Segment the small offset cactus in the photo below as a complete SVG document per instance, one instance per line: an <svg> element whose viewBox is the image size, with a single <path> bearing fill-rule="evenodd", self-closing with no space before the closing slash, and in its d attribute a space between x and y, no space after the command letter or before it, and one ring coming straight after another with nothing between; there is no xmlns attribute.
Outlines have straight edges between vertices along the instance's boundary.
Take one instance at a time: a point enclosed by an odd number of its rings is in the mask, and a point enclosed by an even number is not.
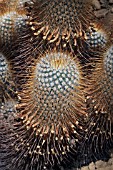
<svg viewBox="0 0 113 170"><path fill-rule="evenodd" d="M86 32L86 41L89 45L89 47L94 49L95 48L101 48L101 49L105 48L107 43L109 39L109 35L103 25L103 28L101 23L101 25L99 24L93 24L95 23L91 24L87 31Z"/></svg>

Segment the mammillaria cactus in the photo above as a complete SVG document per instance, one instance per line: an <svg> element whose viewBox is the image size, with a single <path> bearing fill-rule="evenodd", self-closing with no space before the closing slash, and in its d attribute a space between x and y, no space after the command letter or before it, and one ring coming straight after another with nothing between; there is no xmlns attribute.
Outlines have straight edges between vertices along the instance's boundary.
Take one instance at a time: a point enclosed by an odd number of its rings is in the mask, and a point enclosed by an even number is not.
<svg viewBox="0 0 113 170"><path fill-rule="evenodd" d="M87 164L94 161L110 157L109 149L113 148L112 137L112 127L113 89L113 47L110 41L110 37L107 31L103 26L94 16L91 6L92 1L72 0L27 0L23 1L19 0L8 0L0 2L0 14L0 41L3 46L0 51L0 111L0 139L1 143L0 154L0 166L1 170L59 170L73 167L80 168L83 164ZM2 49L6 49L9 57L7 57L6 52ZM84 59L85 57L88 61L88 64Z"/></svg>
<svg viewBox="0 0 113 170"><path fill-rule="evenodd" d="M109 155L109 147L112 147L112 134L112 125L113 121L112 117L113 113L112 109L113 107L113 84L112 79L113 81L113 75L112 70L113 72L113 66L112 62L113 58L113 52L112 43L105 48L101 55L95 58L92 58L92 61L95 61L95 65L92 69L92 74L88 74L87 78L88 82L87 89L86 87L87 95L87 102L88 108L87 112L89 116L89 124L87 134L85 138L86 138L85 147L83 144L83 148L87 147L87 154L85 153L90 160L92 156L96 158L93 159L104 159L104 155Z"/></svg>
<svg viewBox="0 0 113 170"><path fill-rule="evenodd" d="M10 59L10 55L6 52L8 51L6 50L7 51L3 50L3 48L0 48L1 52L0 53L0 88L1 86L0 91L0 95L1 93L0 100L1 101L0 105L1 105L3 100L4 102L8 100L8 99L14 97L15 99L16 95L16 91L15 84L13 80L12 72L12 68L11 63L9 57Z"/></svg>
<svg viewBox="0 0 113 170"><path fill-rule="evenodd" d="M86 40L90 47L93 48L98 48L96 47L101 48L105 48L106 45L109 39L109 34L105 28L104 29L104 24L102 27L102 23L100 24L96 24L92 23L90 27L89 25L88 31L86 33Z"/></svg>
<svg viewBox="0 0 113 170"><path fill-rule="evenodd" d="M53 167L63 161L65 163L66 159L71 156L70 154L76 155L78 148L80 142L81 144L84 136L84 131L86 130L85 119L87 118L87 114L85 111L85 98L83 88L82 86L83 84L81 68L78 61L75 57L73 58L70 54L62 52L51 51L51 52L44 53L44 56L40 58L35 60L30 72L25 72L23 77L21 74L22 87L18 94L20 101L17 105L18 119L14 121L15 128L12 128L14 139L9 140L8 144L12 149L7 148L11 158L11 154L13 162L10 166L11 170L12 169L17 167L18 169L27 168L46 169L50 167ZM26 81L24 83L24 77L26 77ZM10 128L9 130L6 134L10 132Z"/></svg>
<svg viewBox="0 0 113 170"><path fill-rule="evenodd" d="M78 0L67 1L64 0L60 1L56 0L52 1L42 1L38 0L40 1L33 1L33 4L29 6L28 4L27 7L28 11L29 9L29 17L28 22L27 22L31 29L32 33L32 37L34 40L34 44L40 45L40 43L43 44L56 46L56 48L60 46L65 49L68 48L68 50L73 51L78 47L79 49L79 46L77 46L77 44L80 38L82 40L80 41L85 41L85 35L86 37L85 30L89 27L91 20L95 18L91 12L90 6L91 8L90 1L87 0L86 3L82 1Z"/></svg>
<svg viewBox="0 0 113 170"><path fill-rule="evenodd" d="M27 16L26 15L26 10L22 7L20 6L22 6L21 1L17 2L19 1L6 1L4 2L0 2L1 7L0 16L0 42L3 44L10 44L14 39L15 37L16 39L17 35L19 35L24 27L25 27L26 23Z"/></svg>

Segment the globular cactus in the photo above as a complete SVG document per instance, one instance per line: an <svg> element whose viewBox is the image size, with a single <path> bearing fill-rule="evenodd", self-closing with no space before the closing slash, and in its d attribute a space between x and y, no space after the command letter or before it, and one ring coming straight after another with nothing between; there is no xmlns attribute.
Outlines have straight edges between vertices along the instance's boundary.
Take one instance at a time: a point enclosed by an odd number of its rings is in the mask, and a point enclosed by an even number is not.
<svg viewBox="0 0 113 170"><path fill-rule="evenodd" d="M21 34L22 28L23 30L26 24L27 15L26 17L26 11L22 6L21 8L21 3L17 1L6 1L3 3L2 1L2 5L0 7L0 41L2 44L11 45L10 43L12 43L15 38Z"/></svg>
<svg viewBox="0 0 113 170"><path fill-rule="evenodd" d="M109 46L105 48L107 49L103 52L101 56L94 60L96 61L95 68L93 71L92 75L90 77L92 83L91 84L92 91L89 92L89 94L91 94L93 102L97 111L108 111L105 109L109 108L111 102L111 106L112 104L112 95L113 91L112 86L112 68L113 70L112 63L113 54L112 51L112 45ZM89 89L91 90L90 87Z"/></svg>
<svg viewBox="0 0 113 170"><path fill-rule="evenodd" d="M104 73L106 77L106 80L107 84L105 85L106 87L105 93L106 91L105 95L106 93L106 97L108 101L108 102L112 107L113 105L113 45L110 45L107 49L105 53L104 54Z"/></svg>
<svg viewBox="0 0 113 170"><path fill-rule="evenodd" d="M55 47L61 46L62 48L67 49L73 52L75 51L77 47L79 48L80 44L78 41L81 39L81 41L85 41L85 36L86 36L85 32L88 28L92 19L94 19L94 16L91 11L90 7L90 1L87 1L87 3L80 0L70 1L65 0L59 1L60 0L49 1L51 0L45 1L46 0L40 1L41 0L37 1L33 1L32 5L27 5L26 9L28 10L28 14L29 18L27 22L31 29L31 36L34 40L33 39L33 44L37 46L45 44L48 45L57 46Z"/></svg>
<svg viewBox="0 0 113 170"><path fill-rule="evenodd" d="M11 156L7 154L8 152L8 139L9 141L12 133L11 130L13 128L13 124L14 120L17 116L16 105L17 103L18 102L13 99L13 100L10 98L5 98L8 100L1 104L0 107L0 139L1 143L0 152L0 169L6 169L8 162L9 161L11 161L10 157ZM8 133L6 132L8 131ZM5 135L5 139L4 137ZM7 133L7 136L6 134ZM6 159L7 158L9 159Z"/></svg>
<svg viewBox="0 0 113 170"><path fill-rule="evenodd" d="M17 115L16 107L17 103L17 102L18 101L9 99L5 102L4 102L0 108L0 113L4 120L5 119L8 121L10 121L10 117L11 119L12 120L11 116L12 117L16 117Z"/></svg>
<svg viewBox="0 0 113 170"><path fill-rule="evenodd" d="M41 56L33 61L31 57L32 65L29 71L24 72L24 75L19 76L18 79L20 79L20 83L22 82L21 88L18 92L18 97L20 100L16 108L18 112L18 119L14 121L15 127L13 129L14 133L13 135L15 140L11 140L8 144L9 148L11 147L12 149L8 151L12 157L13 163L8 165L12 170L17 167L21 169L33 168L38 169L47 169L66 162L66 159L70 159L70 154L76 155L79 145L84 139L84 134L86 130L85 120L87 119L87 115L85 105L85 98L83 89L84 83L83 83L81 67L77 58L68 52L58 51L47 51ZM24 77L26 77L24 83Z"/></svg>
<svg viewBox="0 0 113 170"><path fill-rule="evenodd" d="M14 97L15 99L16 95L16 89L15 84L13 80L12 72L12 68L11 63L9 57L10 59L10 55L8 53L1 49L0 56L0 88L1 86L0 91L0 102L1 100L0 106L4 100L4 102L8 100L6 99L12 98Z"/></svg>
<svg viewBox="0 0 113 170"><path fill-rule="evenodd" d="M10 65L8 62L8 60L6 58L5 54L1 52L0 55L0 80L4 82L10 79L11 76Z"/></svg>
<svg viewBox="0 0 113 170"><path fill-rule="evenodd" d="M93 49L96 48L104 49L106 46L109 40L109 34L107 30L105 29L103 24L101 22L100 24L92 23L89 27L87 31L86 32L86 42L88 43L89 47Z"/></svg>
<svg viewBox="0 0 113 170"><path fill-rule="evenodd" d="M88 113L89 117L89 121L88 132L86 136L86 140L85 144L87 148L87 152L86 157L89 157L90 160L93 156L96 162L96 159L103 159L107 156L109 155L109 148L112 147L113 143L112 138L113 140L112 128L113 118L112 120L113 110L112 112L113 104L113 81L112 83L113 75L113 61L112 63L113 57L113 46L109 44L101 55L94 59L95 58L91 59L96 63L93 69L92 70L92 74L89 74L87 78L88 80L88 88L86 88L87 94Z"/></svg>

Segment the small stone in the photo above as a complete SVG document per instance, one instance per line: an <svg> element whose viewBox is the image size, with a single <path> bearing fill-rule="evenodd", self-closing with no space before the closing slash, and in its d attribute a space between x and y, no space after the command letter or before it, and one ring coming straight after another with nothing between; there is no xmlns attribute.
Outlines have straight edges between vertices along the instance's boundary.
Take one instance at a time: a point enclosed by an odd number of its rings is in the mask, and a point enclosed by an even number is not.
<svg viewBox="0 0 113 170"><path fill-rule="evenodd" d="M100 9L101 7L100 2L97 0L93 0L92 4L97 8L95 9Z"/></svg>
<svg viewBox="0 0 113 170"><path fill-rule="evenodd" d="M113 14L113 8L112 6L111 11Z"/></svg>
<svg viewBox="0 0 113 170"><path fill-rule="evenodd" d="M108 10L106 9L101 9L99 10L94 12L97 18L105 17L105 16L108 12Z"/></svg>
<svg viewBox="0 0 113 170"><path fill-rule="evenodd" d="M96 163L96 167L101 168L101 167L103 163L103 161L97 161Z"/></svg>
<svg viewBox="0 0 113 170"><path fill-rule="evenodd" d="M108 163L110 166L113 165L113 158L109 159Z"/></svg>
<svg viewBox="0 0 113 170"><path fill-rule="evenodd" d="M104 4L105 2L105 0L100 0L100 3Z"/></svg>
<svg viewBox="0 0 113 170"><path fill-rule="evenodd" d="M99 168L106 167L107 163L108 162L100 161L102 160L96 162L96 164L97 170Z"/></svg>
<svg viewBox="0 0 113 170"><path fill-rule="evenodd" d="M85 166L80 169L82 170L89 170L88 167L89 166Z"/></svg>
<svg viewBox="0 0 113 170"><path fill-rule="evenodd" d="M113 4L113 0L108 0L110 1L108 2Z"/></svg>
<svg viewBox="0 0 113 170"><path fill-rule="evenodd" d="M89 164L89 169L94 170L95 170L95 164L93 162Z"/></svg>

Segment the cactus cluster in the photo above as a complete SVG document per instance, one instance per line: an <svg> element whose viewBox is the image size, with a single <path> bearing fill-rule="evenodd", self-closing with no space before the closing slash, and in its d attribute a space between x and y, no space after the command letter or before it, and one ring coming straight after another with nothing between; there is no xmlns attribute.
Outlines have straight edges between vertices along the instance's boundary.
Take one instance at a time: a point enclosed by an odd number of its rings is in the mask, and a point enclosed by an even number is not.
<svg viewBox="0 0 113 170"><path fill-rule="evenodd" d="M112 128L113 122L113 44L109 32L105 28L103 24L96 19L92 11L92 1L72 0L23 0L6 0L0 2L0 139L1 143L0 152L0 169L3 170L56 170L66 169L71 170L71 167L78 168L91 162L102 159L106 159L110 157L110 148L113 148L113 130Z"/></svg>

